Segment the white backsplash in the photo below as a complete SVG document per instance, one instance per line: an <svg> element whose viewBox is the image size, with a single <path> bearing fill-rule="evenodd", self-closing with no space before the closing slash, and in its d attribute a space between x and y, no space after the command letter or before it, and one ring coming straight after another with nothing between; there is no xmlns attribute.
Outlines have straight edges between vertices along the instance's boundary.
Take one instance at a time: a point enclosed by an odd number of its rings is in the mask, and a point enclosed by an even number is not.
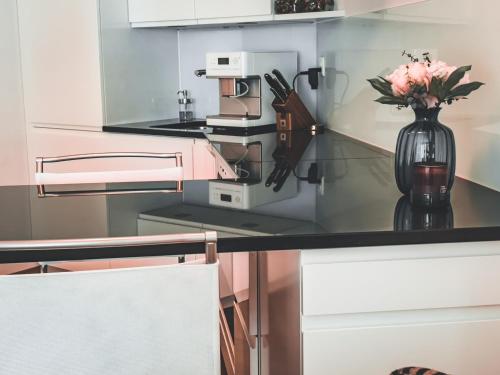
<svg viewBox="0 0 500 375"><path fill-rule="evenodd" d="M264 26L247 26L243 28L234 27L225 29L219 28L179 30L179 49L180 87L189 90L195 101L195 116L203 118L207 115L219 114L217 80L209 80L204 77L199 78L194 75L195 70L205 68L205 57L207 52L246 51L297 51L299 55L299 67L303 70L317 65L316 53L317 41L316 25L311 24ZM305 76L299 83L299 90L302 94L306 103L313 113L316 111L316 92L311 90L307 83Z"/></svg>
<svg viewBox="0 0 500 375"><path fill-rule="evenodd" d="M404 50L416 53L428 51L435 57L455 65L473 65L472 79L486 82L486 86L471 95L469 100L460 102L444 108L440 120L454 130L457 141L457 174L500 191L500 173L497 166L500 159L500 107L497 102L500 91L500 49L497 39L499 3L494 0L431 0L420 4L395 9L380 16L362 19L351 19L318 25L318 56L327 56L328 78L322 82L318 96L318 111L321 120L332 129L394 152L398 131L413 120L413 113L409 110L402 111L373 102L378 94L369 86L366 79L385 74L406 60L400 54Z"/></svg>

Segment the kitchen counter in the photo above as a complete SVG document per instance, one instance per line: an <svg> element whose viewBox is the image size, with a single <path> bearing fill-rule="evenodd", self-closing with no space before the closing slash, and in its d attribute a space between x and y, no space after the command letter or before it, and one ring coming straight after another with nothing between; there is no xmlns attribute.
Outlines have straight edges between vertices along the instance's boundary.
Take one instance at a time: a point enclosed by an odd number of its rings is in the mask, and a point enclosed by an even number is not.
<svg viewBox="0 0 500 375"><path fill-rule="evenodd" d="M220 232L219 252L228 252L297 249L308 249L483 241L500 241L500 193L462 179L457 179L452 195L451 206L443 210L427 212L412 208L408 201L398 191L394 180L392 154L330 131L312 139L296 170L297 176L306 176L311 163L316 163L324 182L317 185L300 180L298 193L292 198L265 204L249 210L234 210L209 206L209 181L185 181L183 193L157 193L104 196L80 196L53 198L38 198L35 186L0 187L0 201L3 208L0 214L0 239L4 245L0 252L0 262L84 259L90 257L85 248L68 251L32 251L7 249L4 241L28 241L133 237L141 236L139 223L154 223L161 233L163 223L176 224L180 231L184 228L197 231L216 230ZM98 258L203 253L203 244L188 246L153 246L129 246L92 251L90 256ZM264 194L272 201L274 192L269 187ZM158 188L158 185L144 184L140 188ZM297 181L293 174L289 178Z"/></svg>
<svg viewBox="0 0 500 375"><path fill-rule="evenodd" d="M205 134L198 129L202 128L206 125L206 121L201 119L195 119L189 122L182 123L177 119L168 119L164 120L150 121L143 122L108 125L103 127L103 132L130 134L157 135L163 136L182 137L197 138L206 139ZM193 128L198 128L197 131Z"/></svg>

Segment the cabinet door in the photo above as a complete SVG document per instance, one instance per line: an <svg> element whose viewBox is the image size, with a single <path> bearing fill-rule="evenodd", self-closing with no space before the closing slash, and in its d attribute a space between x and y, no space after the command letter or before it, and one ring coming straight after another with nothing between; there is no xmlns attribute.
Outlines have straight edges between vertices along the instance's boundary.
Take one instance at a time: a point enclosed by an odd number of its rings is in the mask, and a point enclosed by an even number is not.
<svg viewBox="0 0 500 375"><path fill-rule="evenodd" d="M80 128L100 128L103 124L103 112L101 76L98 7L97 0L73 0L69 1L51 0L19 0L19 21L22 63L27 119L29 123L56 125L68 125Z"/></svg>
<svg viewBox="0 0 500 375"><path fill-rule="evenodd" d="M429 324L402 325L324 330L307 330L303 335L303 375L326 375L337 374L348 375L371 374L389 374L396 369L412 366L431 368L448 374L463 375L471 374L494 375L499 373L498 364L498 343L500 339L500 320L452 322Z"/></svg>
<svg viewBox="0 0 500 375"><path fill-rule="evenodd" d="M200 19L209 18L245 17L247 16L270 15L272 12L272 4L271 0L209 0L196 0L196 17Z"/></svg>
<svg viewBox="0 0 500 375"><path fill-rule="evenodd" d="M33 128L28 131L28 155L31 183L34 183L36 157L52 157L77 154L123 152L182 153L183 158L184 180L193 180L193 161L192 153L194 142L191 138L183 138L122 134L85 131L76 131L53 129ZM151 159L97 159L55 164L46 172L73 172L119 170L148 169L159 169L175 165L175 160Z"/></svg>
<svg viewBox="0 0 500 375"><path fill-rule="evenodd" d="M195 18L194 0L184 0L180 1L174 0L128 0L129 12L129 18L130 22L157 22L166 21L187 20L191 20Z"/></svg>

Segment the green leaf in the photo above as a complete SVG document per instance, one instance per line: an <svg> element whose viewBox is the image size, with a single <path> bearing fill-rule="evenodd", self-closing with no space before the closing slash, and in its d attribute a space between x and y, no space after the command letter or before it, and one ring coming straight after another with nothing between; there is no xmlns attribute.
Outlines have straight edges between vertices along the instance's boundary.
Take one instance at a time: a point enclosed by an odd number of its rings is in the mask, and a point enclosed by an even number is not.
<svg viewBox="0 0 500 375"><path fill-rule="evenodd" d="M458 86L451 90L448 96L450 99L458 97L463 97L467 96L474 91L479 89L480 87L484 85L484 83L478 82L473 82L471 83L465 84Z"/></svg>
<svg viewBox="0 0 500 375"><path fill-rule="evenodd" d="M392 96L383 96L374 101L382 104L393 105L404 105L404 106L408 105L404 98L400 98Z"/></svg>
<svg viewBox="0 0 500 375"><path fill-rule="evenodd" d="M471 70L473 66L462 66L464 67L457 68L449 77L446 81L443 86L444 91L443 93L445 97L449 95L451 90L463 79L466 73L466 72Z"/></svg>
<svg viewBox="0 0 500 375"><path fill-rule="evenodd" d="M378 76L379 79L385 82L391 86L392 86L392 82L381 76Z"/></svg>
<svg viewBox="0 0 500 375"><path fill-rule="evenodd" d="M430 85L429 94L436 97L441 101L445 98L442 96L443 92L443 86L442 82L439 78L435 77L433 77Z"/></svg>
<svg viewBox="0 0 500 375"><path fill-rule="evenodd" d="M385 96L389 96L393 95L392 89L390 84L384 81L382 81L378 79L369 79L368 81L374 89L381 93L381 94Z"/></svg>

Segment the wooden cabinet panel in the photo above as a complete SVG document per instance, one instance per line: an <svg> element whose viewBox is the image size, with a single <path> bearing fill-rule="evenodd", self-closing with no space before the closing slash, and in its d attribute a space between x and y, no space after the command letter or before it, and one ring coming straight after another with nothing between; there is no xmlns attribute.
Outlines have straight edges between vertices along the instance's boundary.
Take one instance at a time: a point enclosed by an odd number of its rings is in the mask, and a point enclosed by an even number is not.
<svg viewBox="0 0 500 375"><path fill-rule="evenodd" d="M209 18L243 17L249 16L268 15L272 14L272 2L269 0L254 0L250 1L246 0L196 0L195 6L196 10L196 17L200 19Z"/></svg>
<svg viewBox="0 0 500 375"><path fill-rule="evenodd" d="M449 374L462 375L478 374L485 375L498 375L498 343L500 339L500 319L490 321L456 322L438 324L393 326L365 328L307 331L303 333L303 345L304 375L326 375L337 374L348 375L371 374L388 374L399 368L413 366L432 368Z"/></svg>
<svg viewBox="0 0 500 375"><path fill-rule="evenodd" d="M156 22L182 20L190 20L195 18L195 0L184 0L180 1L174 0L128 0L129 12L129 18L130 22Z"/></svg>

